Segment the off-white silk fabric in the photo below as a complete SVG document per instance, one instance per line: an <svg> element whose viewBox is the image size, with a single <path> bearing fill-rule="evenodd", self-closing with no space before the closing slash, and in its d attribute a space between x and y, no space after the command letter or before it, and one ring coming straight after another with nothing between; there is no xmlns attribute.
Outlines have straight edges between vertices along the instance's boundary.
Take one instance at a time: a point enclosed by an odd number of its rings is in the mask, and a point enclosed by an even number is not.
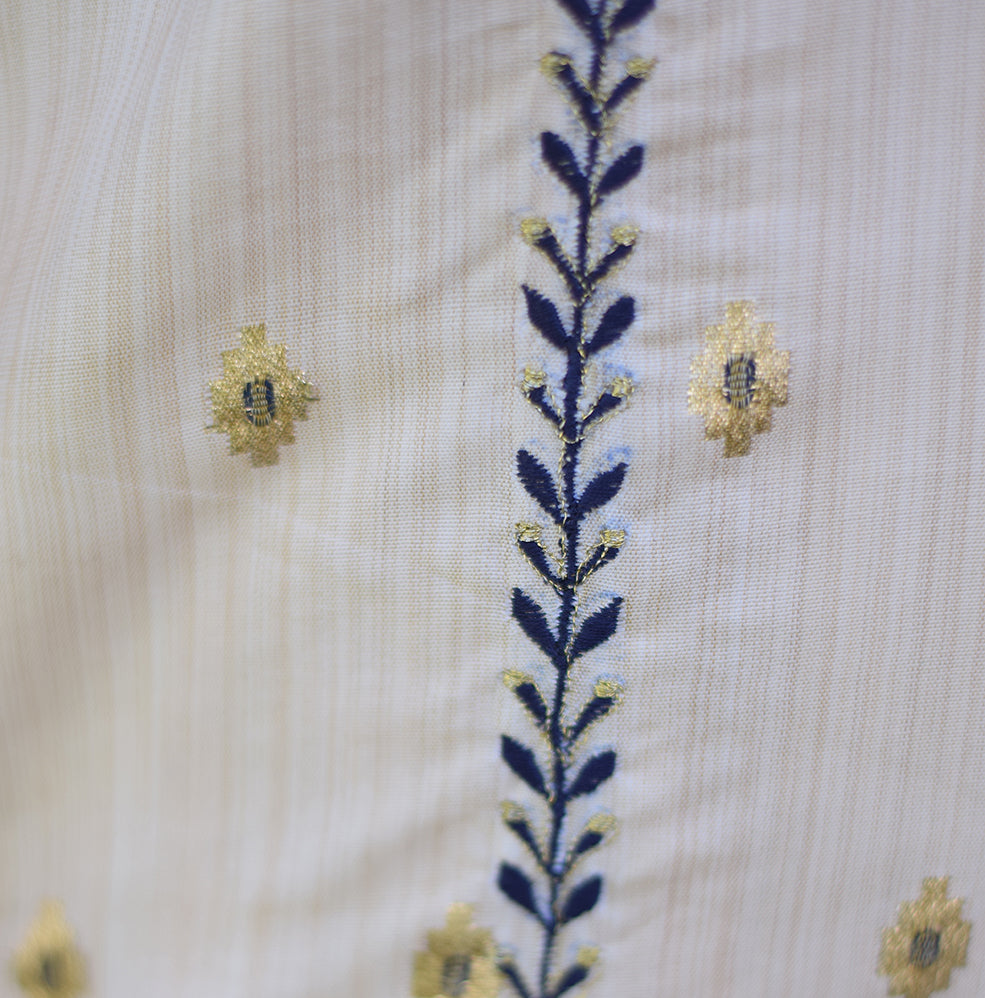
<svg viewBox="0 0 985 998"><path fill-rule="evenodd" d="M500 732L532 738L501 671L542 667L509 615L509 588L537 583L512 545L513 523L537 516L511 471L518 446L555 457L558 441L518 391L523 366L556 363L525 320L523 280L560 299L558 281L517 230L526 215L570 216L570 204L538 161L538 132L571 129L571 117L536 63L551 48L584 54L581 40L553 0L103 0L13 0L0 7L0 955L6 962L45 896L63 899L98 998L392 998L409 993L412 954L459 899L532 969L537 936L494 886L496 864L522 852L499 818L499 801L523 794L497 755ZM602 947L588 998L879 998L879 935L927 876L949 876L972 928L967 967L953 972L949 998L985 993L985 362L982 358L985 140L985 5L878 0L664 0L622 52L660 60L614 137L647 145L644 173L606 206L603 218L641 225L638 251L610 286L637 299L637 323L604 363L637 383L628 412L604 425L585 455L590 469L624 458L631 470L605 521L629 539L590 597L622 593L626 611L617 635L578 668L578 696L602 673L623 681L625 700L588 742L618 749L618 775L596 797L620 819L619 837L585 863L606 876L603 902L564 933L562 951ZM727 459L686 407L689 364L730 300L753 299L791 357L790 399L746 457ZM320 394L275 467L253 468L210 424L209 386L243 326L263 322Z"/></svg>

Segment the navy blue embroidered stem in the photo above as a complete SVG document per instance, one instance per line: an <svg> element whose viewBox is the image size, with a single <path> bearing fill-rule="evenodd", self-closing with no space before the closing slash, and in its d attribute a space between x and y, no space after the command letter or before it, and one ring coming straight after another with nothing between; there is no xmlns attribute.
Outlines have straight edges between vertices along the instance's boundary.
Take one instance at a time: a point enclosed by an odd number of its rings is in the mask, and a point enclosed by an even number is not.
<svg viewBox="0 0 985 998"><path fill-rule="evenodd" d="M575 759L575 744L588 727L605 716L616 703L615 688L601 683L570 726L565 723L565 702L574 661L606 642L617 630L622 600L617 596L578 623L579 586L618 554L621 538L605 531L597 544L582 553L581 529L586 515L608 503L620 490L628 467L621 462L581 484L579 464L585 434L621 405L628 391L613 384L580 413L589 357L616 342L635 320L635 302L626 295L610 305L589 334L598 282L632 252L634 237L624 232L593 259L595 212L606 197L634 179L643 165L643 146L635 145L603 163L603 140L613 112L642 82L642 76L628 75L602 93L606 56L616 34L635 25L654 8L654 0L623 0L609 9L609 0L557 0L590 41L591 57L587 79L581 79L568 56L554 52L547 58L556 82L569 98L584 132L584 160L564 138L550 131L541 134L541 158L576 201L577 219L574 253L569 254L546 221L532 221L527 237L553 264L571 299L570 325L567 329L558 308L541 292L524 286L528 318L549 344L567 355L558 401L539 375L528 376L524 389L528 399L557 430L561 440L560 482L537 457L522 449L517 455L517 475L523 486L559 531L559 558L552 557L540 542L540 528L522 524L516 540L522 554L559 600L553 615L522 589L513 589L512 615L526 635L553 664L556 679L549 703L529 677L520 678L512 688L538 729L547 737L551 756L545 773L534 751L507 735L502 738L502 757L513 773L548 804L549 815L545 849L522 809L510 810L504 821L525 845L547 884L540 892L526 872L509 862L499 865L498 888L540 924L542 940L536 990L527 985L511 957L504 959L500 967L519 998L558 998L589 976L591 960L583 959L554 975L554 964L559 933L566 924L594 909L602 893L603 877L593 874L572 887L567 880L579 858L602 843L608 824L591 824L567 845L568 806L575 798L592 794L616 772L617 754L609 749L582 760Z"/></svg>

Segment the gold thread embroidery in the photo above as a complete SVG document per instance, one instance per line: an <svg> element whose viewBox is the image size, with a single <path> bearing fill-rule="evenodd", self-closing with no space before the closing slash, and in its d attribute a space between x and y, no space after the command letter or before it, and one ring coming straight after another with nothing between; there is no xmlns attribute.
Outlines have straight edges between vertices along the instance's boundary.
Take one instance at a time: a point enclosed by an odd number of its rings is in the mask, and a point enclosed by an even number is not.
<svg viewBox="0 0 985 998"><path fill-rule="evenodd" d="M253 466L276 464L279 445L294 442L293 420L307 418L306 404L316 398L301 371L288 369L284 344L267 344L265 325L260 324L241 328L241 346L223 352L223 377L210 384L214 424L206 429L229 434L232 453L250 452Z"/></svg>
<svg viewBox="0 0 985 998"><path fill-rule="evenodd" d="M949 986L951 969L965 965L971 924L961 919L963 899L947 897L949 877L924 879L920 898L913 902L903 902L899 907L896 925L884 930L879 965L879 973L890 977L889 995L900 995L906 998L928 998L934 992L944 990Z"/></svg>
<svg viewBox="0 0 985 998"><path fill-rule="evenodd" d="M448 909L445 928L428 932L428 949L415 955L411 994L416 998L495 998L500 989L500 974L495 965L494 948L491 932L472 926L472 907L465 904L453 904Z"/></svg>
<svg viewBox="0 0 985 998"><path fill-rule="evenodd" d="M596 697L611 699L615 700L620 696L623 691L623 686L614 680L601 679L596 682L594 689L594 693Z"/></svg>
<svg viewBox="0 0 985 998"><path fill-rule="evenodd" d="M585 828L591 832L602 835L613 834L618 826L617 820L613 815L603 812L591 816Z"/></svg>
<svg viewBox="0 0 985 998"><path fill-rule="evenodd" d="M640 57L636 57L629 60L625 65L626 72L632 77L643 80L647 79L656 64L656 59Z"/></svg>
<svg viewBox="0 0 985 998"><path fill-rule="evenodd" d="M501 814L506 825L512 822L529 821L526 809L521 805L515 802L507 800L501 803Z"/></svg>
<svg viewBox="0 0 985 998"><path fill-rule="evenodd" d="M536 246L543 237L552 231L549 223L546 218L538 217L531 217L522 220L520 228L522 237L528 244Z"/></svg>
<svg viewBox="0 0 985 998"><path fill-rule="evenodd" d="M610 237L615 244L628 247L634 245L638 238L641 232L640 227L632 223L627 223L622 225L614 226L610 231Z"/></svg>
<svg viewBox="0 0 985 998"><path fill-rule="evenodd" d="M770 430L772 407L787 404L789 352L774 349L774 327L772 323L755 321L754 305L750 302L728 303L725 324L706 327L706 350L692 361L688 400L688 410L705 418L706 439L725 438L725 457L744 455L750 451L752 435Z"/></svg>
<svg viewBox="0 0 985 998"><path fill-rule="evenodd" d="M596 946L580 946L577 952L576 963L579 965L586 968L593 966L598 960L600 949Z"/></svg>
<svg viewBox="0 0 985 998"><path fill-rule="evenodd" d="M503 677L504 684L511 692L524 683L531 682L533 678L528 674L515 669L504 670Z"/></svg>
<svg viewBox="0 0 985 998"><path fill-rule="evenodd" d="M73 931L65 920L62 904L52 901L45 901L14 957L14 972L18 984L29 998L73 998L84 990L86 983L85 964L75 944Z"/></svg>
<svg viewBox="0 0 985 998"><path fill-rule="evenodd" d="M526 522L519 522L516 526L516 539L520 542L541 544L542 534L542 525L536 523Z"/></svg>
<svg viewBox="0 0 985 998"><path fill-rule="evenodd" d="M562 53L551 52L544 55L540 61L540 67L541 71L547 78L552 79L560 73L567 67L571 65L571 59Z"/></svg>
<svg viewBox="0 0 985 998"><path fill-rule="evenodd" d="M622 376L618 376L613 379L609 389L612 395L616 398L628 398L631 394L634 388L634 384L630 378Z"/></svg>

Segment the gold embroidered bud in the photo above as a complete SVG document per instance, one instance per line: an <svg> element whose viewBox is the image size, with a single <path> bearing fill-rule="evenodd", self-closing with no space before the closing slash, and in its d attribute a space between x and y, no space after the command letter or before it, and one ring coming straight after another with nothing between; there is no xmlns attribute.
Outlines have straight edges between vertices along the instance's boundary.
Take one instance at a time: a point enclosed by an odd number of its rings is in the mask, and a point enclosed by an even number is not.
<svg viewBox="0 0 985 998"><path fill-rule="evenodd" d="M523 387L526 392L544 386L547 380L545 372L527 366L524 371Z"/></svg>
<svg viewBox="0 0 985 998"><path fill-rule="evenodd" d="M612 239L617 245L626 246L630 246L634 245L640 233L640 227L632 223L627 223L613 227L610 231L610 235Z"/></svg>
<svg viewBox="0 0 985 998"><path fill-rule="evenodd" d="M632 380L627 377L620 376L613 379L609 389L610 393L617 398L626 398L632 393L634 386Z"/></svg>
<svg viewBox="0 0 985 998"><path fill-rule="evenodd" d="M561 53L552 51L544 55L540 61L540 69L543 74L550 79L554 78L566 67L570 65L570 57Z"/></svg>
<svg viewBox="0 0 985 998"><path fill-rule="evenodd" d="M593 966L597 961L599 954L599 948L592 946L581 946L577 952L576 961L578 965L587 968Z"/></svg>
<svg viewBox="0 0 985 998"><path fill-rule="evenodd" d="M527 821L527 812L522 806L512 801L503 801L501 804L501 814L504 822L508 824Z"/></svg>
<svg viewBox="0 0 985 998"><path fill-rule="evenodd" d="M648 59L641 57L636 57L628 61L625 66L626 72L632 77L643 80L647 79L656 63L656 59Z"/></svg>
<svg viewBox="0 0 985 998"><path fill-rule="evenodd" d="M523 220L520 227L523 239L530 245L535 246L547 235L552 231L549 223L546 219L538 217L531 217Z"/></svg>
<svg viewBox="0 0 985 998"><path fill-rule="evenodd" d="M525 543L532 542L540 544L542 535L542 528L540 524L525 522L516 523L516 538L518 542Z"/></svg>
<svg viewBox="0 0 985 998"><path fill-rule="evenodd" d="M603 529L600 533L600 541L603 546L607 548L619 548L625 543L626 533L621 530Z"/></svg>
<svg viewBox="0 0 985 998"><path fill-rule="evenodd" d="M623 687L617 682L613 680L601 679L596 682L594 689L595 696L610 699L615 699L623 692Z"/></svg>
<svg viewBox="0 0 985 998"><path fill-rule="evenodd" d="M617 826L617 821L613 815L606 813L599 813L592 816L587 823L586 830L602 835L608 834L614 831Z"/></svg>
<svg viewBox="0 0 985 998"><path fill-rule="evenodd" d="M504 671L503 676L504 685L510 690L514 691L521 685L532 681L532 677L528 674L512 669Z"/></svg>

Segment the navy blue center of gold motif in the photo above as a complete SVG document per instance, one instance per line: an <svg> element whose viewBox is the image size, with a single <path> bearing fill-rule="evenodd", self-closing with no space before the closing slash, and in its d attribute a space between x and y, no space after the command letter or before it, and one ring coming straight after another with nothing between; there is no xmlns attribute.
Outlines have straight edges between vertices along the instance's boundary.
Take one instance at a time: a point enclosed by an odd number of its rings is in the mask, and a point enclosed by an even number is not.
<svg viewBox="0 0 985 998"><path fill-rule="evenodd" d="M471 971L471 957L466 954L453 954L445 959L442 971L442 994L452 998L461 998L468 984Z"/></svg>
<svg viewBox="0 0 985 998"><path fill-rule="evenodd" d="M261 380L257 378L252 382L248 382L243 389L243 401L246 417L253 425L260 426L270 425L275 416L276 410L274 390L272 382L268 379Z"/></svg>
<svg viewBox="0 0 985 998"><path fill-rule="evenodd" d="M60 954L56 953L46 953L43 957L40 963L40 974L41 982L45 988L53 990L61 986L63 974L62 973L62 958Z"/></svg>
<svg viewBox="0 0 985 998"><path fill-rule="evenodd" d="M935 963L939 955L941 937L940 933L930 929L925 929L915 934L911 942L909 955L910 963L922 969L926 969Z"/></svg>
<svg viewBox="0 0 985 998"><path fill-rule="evenodd" d="M754 357L744 355L735 357L731 356L727 359L724 370L724 393L726 401L734 408L746 409L752 404L756 378L756 366Z"/></svg>

